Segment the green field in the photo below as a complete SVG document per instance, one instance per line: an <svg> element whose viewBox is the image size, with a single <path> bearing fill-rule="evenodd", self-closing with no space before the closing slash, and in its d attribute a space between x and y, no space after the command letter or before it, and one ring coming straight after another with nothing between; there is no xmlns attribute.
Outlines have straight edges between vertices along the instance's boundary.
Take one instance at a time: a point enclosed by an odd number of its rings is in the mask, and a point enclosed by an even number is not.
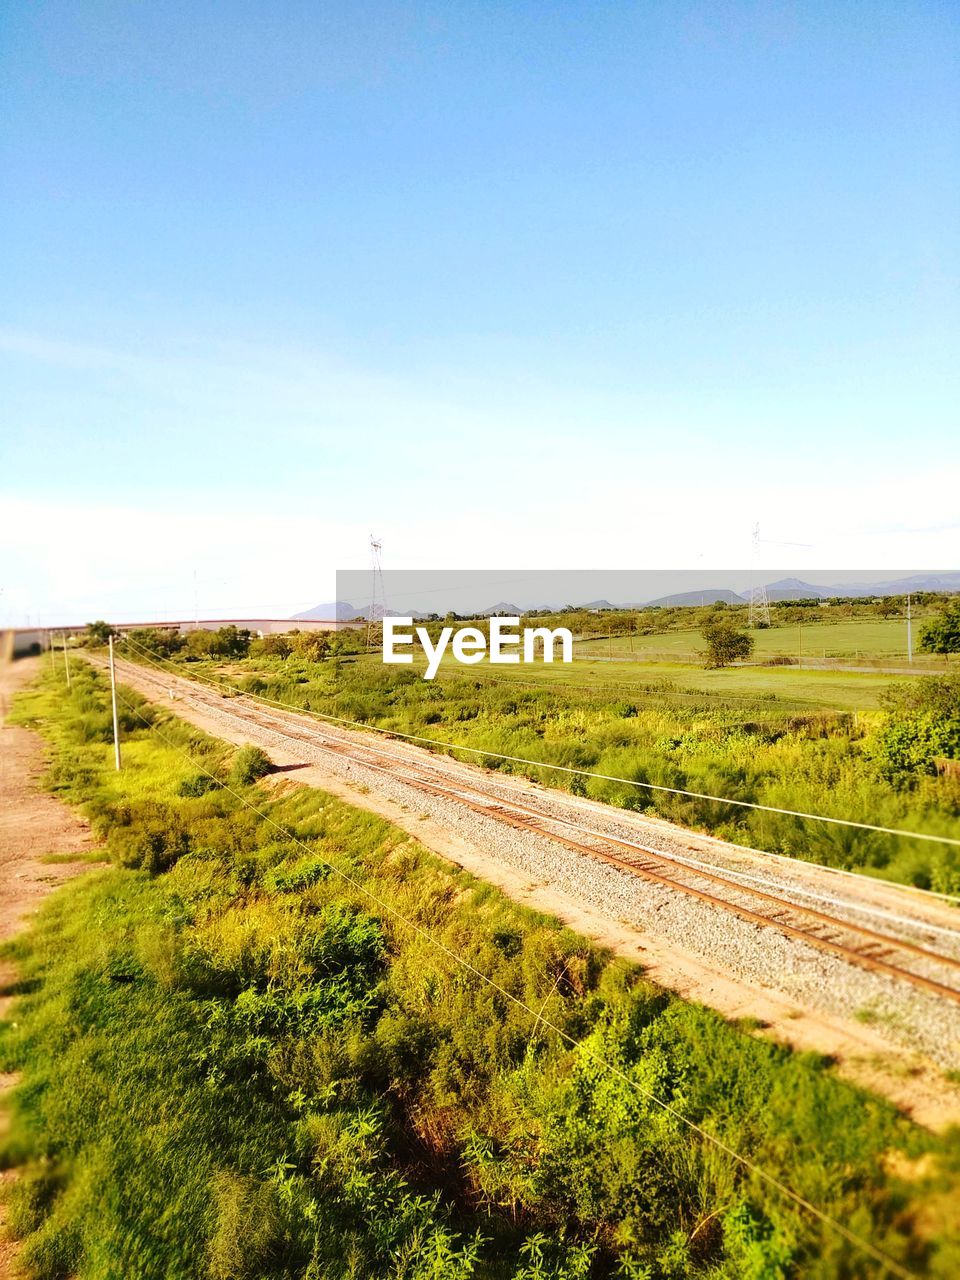
<svg viewBox="0 0 960 1280"><path fill-rule="evenodd" d="M830 659L860 660L897 659L907 662L906 626L904 620L849 619L839 622L817 622L806 625L775 626L750 631L755 643L754 662L780 656L811 661ZM651 635L600 637L575 641L575 655L582 656L594 655L621 659L650 656L698 661L705 644L699 629L687 629ZM914 657L922 665L928 665L938 660L916 653L919 625L914 630Z"/></svg>
<svg viewBox="0 0 960 1280"><path fill-rule="evenodd" d="M709 671L684 663L622 660L612 663L588 657L582 650L576 650L572 664L529 664L515 671L482 663L466 671L454 659L444 659L435 681L481 680L530 688L553 687L569 692L621 694L648 700L694 702L699 698L734 708L746 704L768 704L770 713L823 710L851 711L876 709L883 691L904 677L882 673L791 667L734 667ZM381 667L379 656L360 659L373 670ZM595 649L608 644L594 641Z"/></svg>

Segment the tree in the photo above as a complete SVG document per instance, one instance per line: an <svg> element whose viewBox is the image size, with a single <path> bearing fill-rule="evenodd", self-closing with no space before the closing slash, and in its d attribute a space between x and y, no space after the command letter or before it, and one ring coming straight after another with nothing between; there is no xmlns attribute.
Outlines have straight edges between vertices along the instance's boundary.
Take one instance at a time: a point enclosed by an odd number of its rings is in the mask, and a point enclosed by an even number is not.
<svg viewBox="0 0 960 1280"><path fill-rule="evenodd" d="M267 634L258 639L251 642L250 656L259 657L273 657L283 659L287 659L294 650L294 642L290 633L281 633L277 634Z"/></svg>
<svg viewBox="0 0 960 1280"><path fill-rule="evenodd" d="M189 655L198 658L208 657L241 658L246 656L250 646L251 634L248 629L239 629L232 623L213 631L202 629L191 632L187 638L186 645Z"/></svg>
<svg viewBox="0 0 960 1280"><path fill-rule="evenodd" d="M747 659L752 654L754 646L753 638L744 631L738 629L732 621L725 619L719 619L703 624L702 634L707 645L704 664L706 669L715 669L725 667L736 661Z"/></svg>
<svg viewBox="0 0 960 1280"><path fill-rule="evenodd" d="M95 646L106 645L111 635L115 633L111 625L102 620L98 620L87 624L87 643Z"/></svg>
<svg viewBox="0 0 960 1280"><path fill-rule="evenodd" d="M185 646L185 638L176 632L157 628L144 628L135 630L129 633L129 639L134 648L135 653L144 650L158 657L169 658L179 652Z"/></svg>
<svg viewBox="0 0 960 1280"><path fill-rule="evenodd" d="M877 614L882 618L886 619L901 613L903 606L903 600L899 597L887 596L883 596L875 603L874 608Z"/></svg>
<svg viewBox="0 0 960 1280"><path fill-rule="evenodd" d="M313 662L320 662L325 660L330 650L330 636L324 632L299 632L295 638L295 651L298 656Z"/></svg>
<svg viewBox="0 0 960 1280"><path fill-rule="evenodd" d="M919 648L924 651L941 654L960 653L960 596L947 602L937 615L926 625L920 637Z"/></svg>

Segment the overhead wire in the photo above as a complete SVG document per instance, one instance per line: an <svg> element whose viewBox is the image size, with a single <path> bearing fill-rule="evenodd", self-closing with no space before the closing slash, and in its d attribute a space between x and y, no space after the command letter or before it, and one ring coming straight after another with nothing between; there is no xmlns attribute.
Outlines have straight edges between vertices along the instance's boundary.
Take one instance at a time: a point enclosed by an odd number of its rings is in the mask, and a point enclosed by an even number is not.
<svg viewBox="0 0 960 1280"><path fill-rule="evenodd" d="M357 729L481 757L636 787L642 789L769 813L909 839L942 844L960 848L960 838L926 832L918 832L829 815L813 813L659 784L589 770L455 743L369 724L245 691L228 682L207 677L214 683L254 700ZM156 657L133 641L136 648L156 662ZM176 674L180 674L169 659L161 659L173 666Z"/></svg>
<svg viewBox="0 0 960 1280"><path fill-rule="evenodd" d="M478 968L470 961L383 899L358 878L326 859L289 829L201 764L186 750L163 733L158 725L118 693L119 700L167 745L288 839L322 862L329 870L351 885L380 908L492 989L535 1019L535 1026L547 1027L574 1050L591 1056L595 1062L706 1142L727 1156L880 1265L899 1280L916 1280L915 1274L890 1255L842 1223L748 1157L744 1155L647 1088L621 1068L602 1056L587 1041L580 1041Z"/></svg>

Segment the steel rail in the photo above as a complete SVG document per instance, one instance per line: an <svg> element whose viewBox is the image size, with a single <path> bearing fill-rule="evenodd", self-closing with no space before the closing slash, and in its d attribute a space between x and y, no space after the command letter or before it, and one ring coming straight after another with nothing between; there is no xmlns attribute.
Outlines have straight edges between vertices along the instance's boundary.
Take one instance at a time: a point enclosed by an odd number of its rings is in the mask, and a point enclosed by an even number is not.
<svg viewBox="0 0 960 1280"><path fill-rule="evenodd" d="M249 705L242 694L228 700L233 706L224 708L224 698L193 682L187 682L196 701L217 711L259 724L262 728L342 757L364 768L383 773L416 788L459 803L477 813L517 829L534 832L559 843L582 856L588 856L728 912L749 923L774 930L866 970L906 982L936 996L960 1004L960 990L869 953L865 947L850 946L793 924L777 915L763 913L691 885L635 859L619 856L541 827L542 822L566 826L599 841L638 853L662 867L687 870L689 874L725 888L773 904L778 911L806 916L834 930L867 938L871 945L919 956L924 962L960 968L960 959L930 950L919 945L828 914L813 908L698 868L692 868L661 851L586 828L572 820L557 817L498 797L488 797L468 784L448 785L419 776L416 771L440 773L435 767L409 761L395 761L393 769L363 756L390 757L388 753L325 736L313 721L302 726L307 732L293 732L280 716ZM140 664L131 664L147 682L162 686L161 677L145 673ZM244 706L243 714L235 709L238 702Z"/></svg>

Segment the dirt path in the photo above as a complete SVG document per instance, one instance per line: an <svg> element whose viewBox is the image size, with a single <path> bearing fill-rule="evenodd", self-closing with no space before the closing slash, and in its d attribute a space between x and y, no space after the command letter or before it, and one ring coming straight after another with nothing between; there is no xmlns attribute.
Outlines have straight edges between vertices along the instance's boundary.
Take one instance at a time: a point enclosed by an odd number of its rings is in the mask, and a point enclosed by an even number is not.
<svg viewBox="0 0 960 1280"><path fill-rule="evenodd" d="M37 734L5 722L13 695L37 673L40 659L27 659L11 664L0 662L0 942L8 939L21 930L42 899L55 887L92 866L80 857L96 847L87 825L67 806L38 787L44 764L43 745ZM15 1275L16 1244L5 1238L5 1197L0 1196L0 1280L7 1280ZM16 975L10 963L0 961L0 1017L7 1016ZM6 1123L2 1099L16 1082L13 1076L0 1073L0 1129ZM41 861L48 854L77 854L78 861L52 864ZM15 1176L14 1170L0 1173L0 1193Z"/></svg>
<svg viewBox="0 0 960 1280"><path fill-rule="evenodd" d="M353 782L316 762L315 755L290 738L279 744L276 736L240 714L243 708L228 702L216 713L189 700L189 682L176 680L178 697L173 704L151 676L124 665L123 680L149 698L165 701L177 715L217 737L239 744L255 743L263 747L276 765L284 769L278 786L313 785L389 820L436 853L498 887L519 902L556 917L586 936L641 965L649 979L687 999L705 1004L731 1019L752 1018L763 1024L758 1033L799 1050L819 1052L834 1059L841 1076L886 1097L918 1123L939 1131L960 1122L960 1089L949 1082L935 1064L888 1039L880 1028L800 1004L797 998L770 986L747 982L647 929L642 930L597 909L543 879L534 879L444 823L422 813L421 808L378 793L375 774Z"/></svg>

